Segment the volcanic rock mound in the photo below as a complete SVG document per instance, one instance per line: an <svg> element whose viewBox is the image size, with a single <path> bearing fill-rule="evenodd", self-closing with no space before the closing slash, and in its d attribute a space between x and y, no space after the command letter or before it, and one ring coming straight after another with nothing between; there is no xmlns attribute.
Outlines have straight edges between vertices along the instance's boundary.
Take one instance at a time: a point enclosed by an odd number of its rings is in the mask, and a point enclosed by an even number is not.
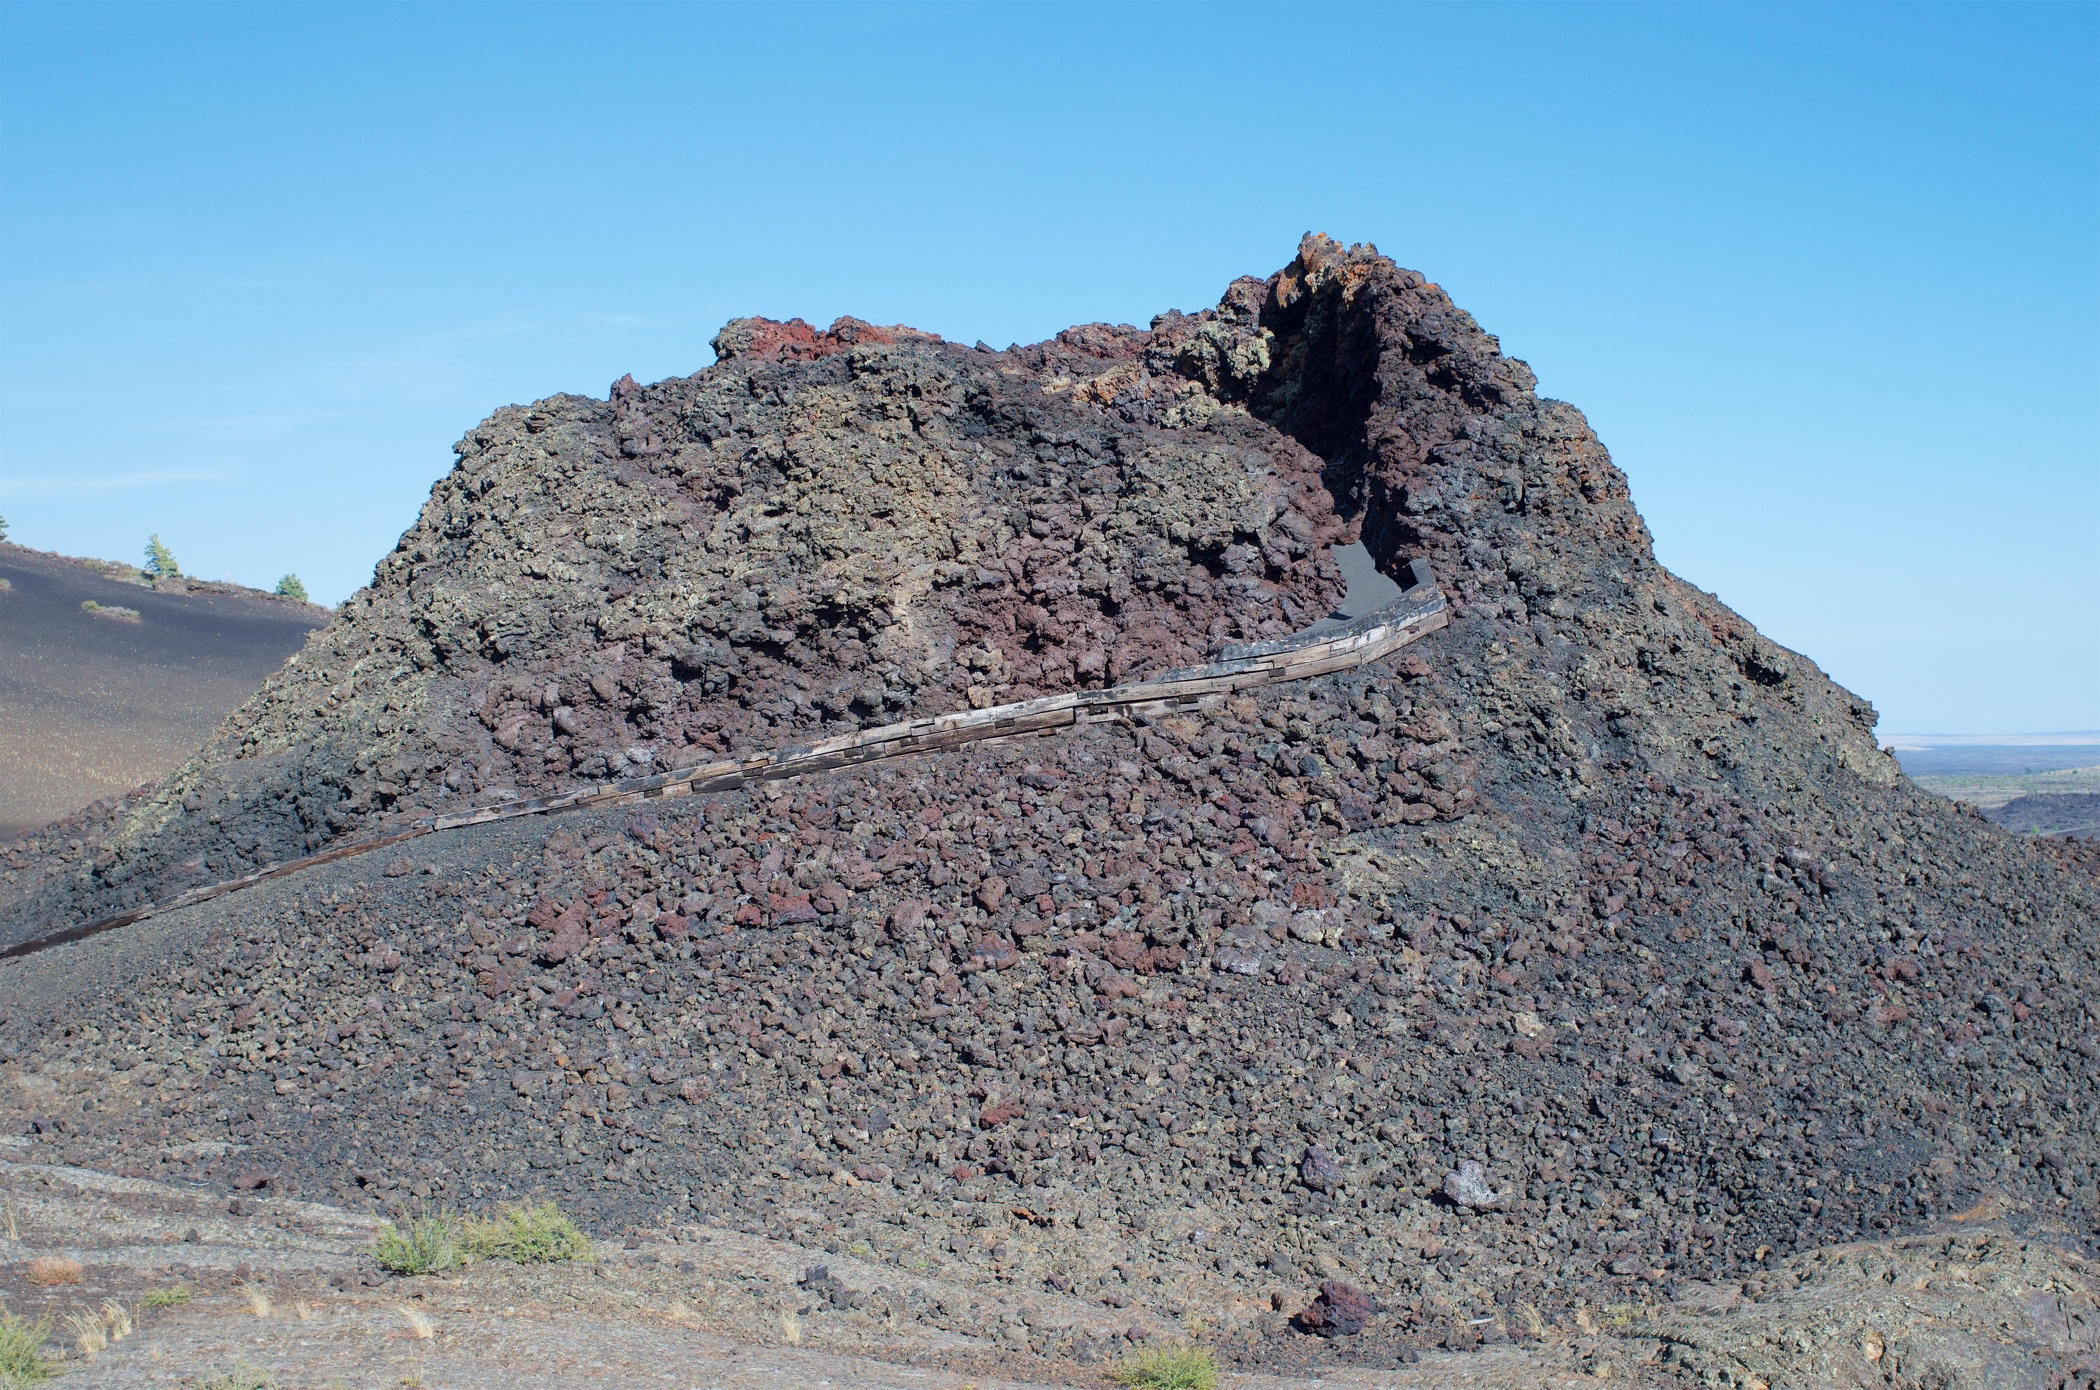
<svg viewBox="0 0 2100 1390"><path fill-rule="evenodd" d="M1011 355L959 348L910 330L739 320L717 336L718 364L694 377L643 388L624 378L606 401L567 396L498 412L455 447L461 461L363 592L134 817L93 879L25 898L12 917L17 937L69 912L101 915L430 811L764 748L873 723L1122 682L1208 659L1221 644L1287 635L1331 611L1344 587L1328 549L1345 531L1312 452L1175 374L1177 363L1228 382L1265 362L1260 338L1219 365L1211 338L1169 348L1134 330L1091 326ZM1108 390L1157 396L1102 410Z"/></svg>
<svg viewBox="0 0 2100 1390"><path fill-rule="evenodd" d="M1453 624L1394 659L1180 712L671 803L453 830L5 963L0 1027L25 1126L77 1159L218 1183L266 1167L275 1185L385 1206L553 1194L605 1229L680 1213L981 1283L1038 1286L1175 1317L1201 1307L1248 1363L1458 1345L1657 1296L1682 1279L1741 1281L1775 1256L1990 1214L2039 1239L2081 1244L2094 1233L2096 847L2023 840L1910 785L1872 739L1873 709L1656 564L1622 478L1574 408L1535 396L1531 377L1437 289L1373 251L1311 237L1282 273L1232 285L1217 308L995 354L865 325L732 324L698 377L501 412L461 445L461 461L366 594L78 877L52 877L9 918L16 937L427 809L939 710L1139 677L1323 615L1341 591L1329 546L1359 538L1388 574L1427 558L1452 602ZM1286 1331L1325 1285L1321 1338Z"/></svg>

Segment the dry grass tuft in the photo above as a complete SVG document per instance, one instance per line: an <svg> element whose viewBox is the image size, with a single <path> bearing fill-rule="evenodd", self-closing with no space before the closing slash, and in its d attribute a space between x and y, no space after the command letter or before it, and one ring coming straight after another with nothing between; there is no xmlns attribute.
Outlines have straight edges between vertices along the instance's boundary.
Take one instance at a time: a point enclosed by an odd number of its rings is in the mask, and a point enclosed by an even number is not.
<svg viewBox="0 0 2100 1390"><path fill-rule="evenodd" d="M275 1313L274 1304L267 1291L259 1286L251 1284L242 1286L241 1291L247 1303L250 1312L258 1317L270 1317Z"/></svg>
<svg viewBox="0 0 2100 1390"><path fill-rule="evenodd" d="M83 1278L83 1269L79 1261L65 1256L38 1256L31 1261L24 1276L29 1283L43 1287L53 1287L80 1283Z"/></svg>
<svg viewBox="0 0 2100 1390"><path fill-rule="evenodd" d="M406 1304L396 1305L396 1310L408 1324L414 1336L421 1340L430 1340L436 1335L437 1325L429 1316L418 1309Z"/></svg>
<svg viewBox="0 0 2100 1390"><path fill-rule="evenodd" d="M105 1301L102 1307L102 1317L106 1326L109 1342L119 1342L131 1335L134 1330L134 1320L129 1310L119 1301L112 1299Z"/></svg>
<svg viewBox="0 0 2100 1390"><path fill-rule="evenodd" d="M84 1310L64 1313L62 1321L73 1336L77 1349L83 1359L91 1360L108 1347L107 1331L100 1313Z"/></svg>

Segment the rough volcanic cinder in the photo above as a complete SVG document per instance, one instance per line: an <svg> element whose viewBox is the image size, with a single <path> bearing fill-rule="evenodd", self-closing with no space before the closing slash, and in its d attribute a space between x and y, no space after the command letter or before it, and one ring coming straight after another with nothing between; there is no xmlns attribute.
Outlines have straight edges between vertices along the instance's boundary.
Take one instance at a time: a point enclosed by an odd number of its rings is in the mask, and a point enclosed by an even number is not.
<svg viewBox="0 0 2100 1390"><path fill-rule="evenodd" d="M454 447L460 461L365 589L128 822L90 879L26 898L9 925L17 939L64 915L104 914L434 810L751 751L895 719L1123 682L1208 659L1225 643L1285 635L1330 612L1344 588L1328 548L1342 533L1316 457L1290 438L1199 393L1155 424L1101 410L1088 387L1142 361L1147 334L1094 326L1012 355L960 348L923 334L842 320L821 334L798 322L736 321L717 337L715 367L645 388L624 377L605 400L566 396L497 412Z"/></svg>
<svg viewBox="0 0 2100 1390"><path fill-rule="evenodd" d="M1717 1280L1750 1292L1797 1251L1993 1222L2074 1246L2094 1234L2096 846L2022 839L1910 784L1872 739L1873 709L1656 564L1622 478L1575 408L1549 400L1443 292L1371 250L1311 237L1284 272L1232 285L1217 308L991 354L866 325L732 324L699 377L498 413L328 642L252 704L58 904L75 917L184 868L207 874L427 807L924 711L1138 676L1326 612L1339 586L1326 547L1359 536L1387 568L1426 555L1453 603L1453 624L1386 662L1166 715L706 797L450 831L6 963L0 1029L18 1122L62 1155L214 1184L269 1170L273 1185L383 1207L553 1195L606 1231L682 1213L968 1281L1083 1295L1123 1325L1205 1311L1227 1359L1270 1366L1526 1337ZM1078 1356L1103 1349L1012 1323L1013 1343ZM1318 1331L1288 1330L1327 1285Z"/></svg>

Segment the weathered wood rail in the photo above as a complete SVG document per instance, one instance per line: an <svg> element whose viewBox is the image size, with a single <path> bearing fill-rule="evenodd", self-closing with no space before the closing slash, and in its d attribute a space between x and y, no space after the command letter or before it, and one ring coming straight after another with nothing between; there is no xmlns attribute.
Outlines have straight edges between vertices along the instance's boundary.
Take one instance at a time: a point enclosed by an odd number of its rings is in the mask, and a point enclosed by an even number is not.
<svg viewBox="0 0 2100 1390"><path fill-rule="evenodd" d="M447 816L427 817L394 830L361 838L109 917L0 950L0 960L26 955L342 859L382 850L428 834L527 816L710 793L966 745L1048 735L1068 727L1198 708L1236 691L1305 679L1364 665L1446 625L1447 604L1422 561L1414 561L1411 586L1392 604L1344 623L1273 641L1224 649L1219 662L1168 672L1142 682L906 721L807 744L589 787L551 797L496 804Z"/></svg>

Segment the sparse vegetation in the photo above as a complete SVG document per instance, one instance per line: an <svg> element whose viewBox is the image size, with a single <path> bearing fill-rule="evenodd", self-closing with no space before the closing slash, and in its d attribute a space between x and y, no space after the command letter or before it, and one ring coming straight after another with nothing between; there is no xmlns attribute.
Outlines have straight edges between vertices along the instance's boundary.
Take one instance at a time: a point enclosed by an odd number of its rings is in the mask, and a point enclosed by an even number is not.
<svg viewBox="0 0 2100 1390"><path fill-rule="evenodd" d="M241 1290L252 1314L258 1317L269 1317L274 1315L274 1304L267 1291L259 1286L250 1284L243 1286Z"/></svg>
<svg viewBox="0 0 2100 1390"><path fill-rule="evenodd" d="M420 1340L431 1340L436 1334L436 1324L430 1317L419 1309L407 1304L399 1304L396 1310L408 1325L413 1336Z"/></svg>
<svg viewBox="0 0 2100 1390"><path fill-rule="evenodd" d="M296 573L287 573L278 582L274 591L277 595L295 600L302 603L310 601L307 590Z"/></svg>
<svg viewBox="0 0 2100 1390"><path fill-rule="evenodd" d="M7 520L4 516L0 516L0 543L4 543L8 541L8 524Z"/></svg>
<svg viewBox="0 0 2100 1390"><path fill-rule="evenodd" d="M243 1361L224 1371L201 1382L200 1390L269 1390L274 1384L274 1378L271 1372L251 1365Z"/></svg>
<svg viewBox="0 0 2100 1390"><path fill-rule="evenodd" d="M138 621L141 616L138 610L120 605L103 605L93 599L82 601L81 610L93 616L124 621Z"/></svg>
<svg viewBox="0 0 2100 1390"><path fill-rule="evenodd" d="M1212 1352L1192 1345L1138 1352L1120 1362L1110 1373L1110 1379L1127 1390L1214 1390L1218 1382L1218 1367Z"/></svg>
<svg viewBox="0 0 2100 1390"><path fill-rule="evenodd" d="M35 1385L52 1377L57 1371L42 1354L51 1330L50 1319L42 1318L32 1321L0 1306L0 1387L9 1390Z"/></svg>
<svg viewBox="0 0 2100 1390"><path fill-rule="evenodd" d="M187 1286L179 1284L148 1291L141 1300L144 1308L158 1310L180 1306L190 1301L194 1292Z"/></svg>
<svg viewBox="0 0 2100 1390"><path fill-rule="evenodd" d="M156 579L179 577L181 573L177 559L169 548L162 543L157 533L150 537L145 549L146 563L145 572Z"/></svg>
<svg viewBox="0 0 2100 1390"><path fill-rule="evenodd" d="M493 1218L468 1220L463 1227L462 1242L465 1253L475 1259L501 1259L520 1264L556 1262L589 1258L593 1251L588 1237L554 1202L545 1202L504 1207Z"/></svg>
<svg viewBox="0 0 2100 1390"><path fill-rule="evenodd" d="M547 1263L589 1258L593 1251L588 1237L556 1204L550 1201L505 1206L490 1217L462 1217L447 1211L407 1217L383 1229L374 1250L374 1261L390 1272L405 1275L434 1273L479 1260L503 1260L517 1264Z"/></svg>
<svg viewBox="0 0 2100 1390"><path fill-rule="evenodd" d="M76 1347L82 1359L92 1360L109 1345L109 1336L102 1317L97 1311L80 1310L64 1314L63 1322L73 1336Z"/></svg>
<svg viewBox="0 0 2100 1390"><path fill-rule="evenodd" d="M29 1283L44 1287L51 1287L80 1283L83 1277L83 1268L78 1261L66 1256L45 1255L37 1257L30 1262L24 1276Z"/></svg>
<svg viewBox="0 0 2100 1390"><path fill-rule="evenodd" d="M406 1218L400 1222L390 1224L380 1232L373 1256L381 1268L400 1275L420 1275L452 1268L462 1261L458 1238L459 1220L450 1213L441 1212Z"/></svg>

